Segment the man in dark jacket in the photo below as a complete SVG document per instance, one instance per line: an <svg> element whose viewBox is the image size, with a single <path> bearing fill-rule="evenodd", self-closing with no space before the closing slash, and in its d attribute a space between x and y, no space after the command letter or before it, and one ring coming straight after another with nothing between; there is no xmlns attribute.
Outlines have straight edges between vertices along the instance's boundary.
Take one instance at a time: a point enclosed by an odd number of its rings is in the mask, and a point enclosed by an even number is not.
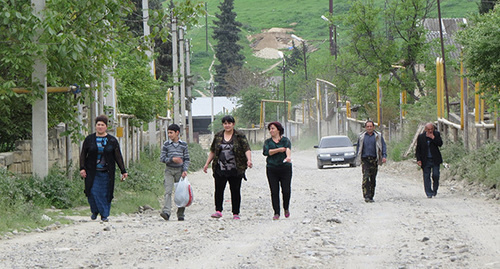
<svg viewBox="0 0 500 269"><path fill-rule="evenodd" d="M435 130L433 123L427 123L425 126L425 132L419 135L417 141L416 152L417 164L422 168L423 172L424 186L425 192L428 198L436 196L439 185L440 165L443 161L439 148L443 143L439 132ZM432 171L432 187L431 184L431 169Z"/></svg>

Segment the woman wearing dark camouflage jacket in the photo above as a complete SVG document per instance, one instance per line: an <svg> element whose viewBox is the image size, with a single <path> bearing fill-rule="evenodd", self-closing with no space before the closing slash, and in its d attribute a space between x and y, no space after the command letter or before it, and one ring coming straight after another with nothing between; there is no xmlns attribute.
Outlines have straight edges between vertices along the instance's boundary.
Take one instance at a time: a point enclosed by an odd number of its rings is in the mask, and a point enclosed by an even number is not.
<svg viewBox="0 0 500 269"><path fill-rule="evenodd" d="M222 122L224 130L217 133L212 142L207 160L204 166L203 171L207 173L208 166L212 161L212 168L215 184L215 213L210 216L216 218L222 217L224 194L225 187L229 181L231 195L233 219L240 219L239 213L241 198L241 193L240 193L242 178L245 178L245 170L252 167L251 154L251 150L245 135L239 132L234 129L235 121L232 116L227 115L222 118Z"/></svg>

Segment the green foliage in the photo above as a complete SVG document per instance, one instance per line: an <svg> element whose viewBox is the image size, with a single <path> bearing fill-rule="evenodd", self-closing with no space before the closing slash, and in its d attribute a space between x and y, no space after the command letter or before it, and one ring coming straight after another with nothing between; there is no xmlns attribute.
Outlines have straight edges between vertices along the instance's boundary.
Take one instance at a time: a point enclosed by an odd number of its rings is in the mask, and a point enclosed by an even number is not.
<svg viewBox="0 0 500 269"><path fill-rule="evenodd" d="M33 203L41 207L69 208L73 206L80 205L79 200L74 198L82 193L83 182L81 180L69 179L67 175L57 167L53 167L49 172L48 176L44 178L32 177L22 178L8 172L4 169L0 169L0 197L2 197L0 204L9 208L16 207L23 204L29 203Z"/></svg>
<svg viewBox="0 0 500 269"><path fill-rule="evenodd" d="M465 149L462 141L456 142L450 141L446 141L448 142L441 147L441 151L443 158L444 162L452 164L456 164L461 161L464 156L466 156L468 152Z"/></svg>
<svg viewBox="0 0 500 269"><path fill-rule="evenodd" d="M46 226L55 221L64 222L58 214L52 217L52 221L41 220L42 214L51 215L47 208L66 209L59 211L65 214L89 214L89 210L78 210L72 207L87 206L87 200L83 192L84 184L79 175L79 171L74 171L72 178L59 168L54 166L50 171L48 176L44 179L29 177L22 177L10 172L4 168L0 168L0 219L0 233L27 227L41 227ZM123 213L127 214L136 212L139 206L148 205L155 207L159 205L158 201L164 193L163 182L165 165L159 161L160 147L150 148L146 147L145 151L141 153L141 162L134 163L128 168L129 176L126 181L120 182L118 172L115 179L115 196L111 210L113 215ZM189 144L191 162L190 171L199 170L204 164L208 153L197 144Z"/></svg>
<svg viewBox="0 0 500 269"><path fill-rule="evenodd" d="M166 98L166 91L161 87L160 80L155 80L148 65L148 59L138 57L133 53L131 54L123 54L115 70L117 81L117 89L118 103L120 108L120 112L133 115L141 122L149 122L158 114L162 115L166 114L167 109L165 100Z"/></svg>
<svg viewBox="0 0 500 269"><path fill-rule="evenodd" d="M206 161L207 157L207 152L202 148L200 144L192 143L188 145L190 157L190 162L189 171L192 172L200 170L204 165Z"/></svg>
<svg viewBox="0 0 500 269"><path fill-rule="evenodd" d="M460 151L456 152L451 152L454 149L458 150L458 146L451 149L449 154L447 152L446 156L455 162L450 162L450 174L470 181L476 181L484 184L488 187L497 188L500 183L500 162L497 157L500 156L500 142L491 142L484 145L477 150L471 151L465 155L461 155ZM463 158L452 157L453 155L457 155ZM444 160L448 162L448 159Z"/></svg>
<svg viewBox="0 0 500 269"><path fill-rule="evenodd" d="M500 5L497 5L495 9L482 15L475 15L471 17L469 24L465 26L465 30L458 32L458 40L463 46L463 57L465 65L467 69L467 76L476 82L481 82L481 91L485 93L485 98L488 103L493 106L500 104L500 95L498 89L500 82L500 31L497 30L500 23Z"/></svg>
<svg viewBox="0 0 500 269"><path fill-rule="evenodd" d="M213 27L214 32L212 37L217 41L217 43L214 48L216 57L219 62L219 64L215 66L216 71L215 82L219 84L215 87L215 95L219 96L223 96L227 94L227 84L225 80L225 77L228 71L233 68L240 68L243 64L245 57L240 51L244 48L238 43L240 39L239 35L242 24L236 21L236 13L232 10L234 9L233 0L225 0L219 5L220 13L216 13L217 20L213 23L217 26Z"/></svg>
<svg viewBox="0 0 500 269"><path fill-rule="evenodd" d="M235 112L235 116L240 119L239 123L243 124L245 126L249 126L252 124L258 125L260 121L260 107L261 100L266 99L270 99L270 92L266 89L261 88L257 87L250 87L239 92L238 97L241 98L237 101L239 106Z"/></svg>
<svg viewBox="0 0 500 269"><path fill-rule="evenodd" d="M3 126L0 129L0 152L12 151L15 147L15 142L17 141L31 138L31 107L24 96L5 95L2 99L0 94L0 126Z"/></svg>
<svg viewBox="0 0 500 269"><path fill-rule="evenodd" d="M488 12L494 9L495 6L498 2L498 0L481 0L479 6L479 10L480 14L483 14Z"/></svg>

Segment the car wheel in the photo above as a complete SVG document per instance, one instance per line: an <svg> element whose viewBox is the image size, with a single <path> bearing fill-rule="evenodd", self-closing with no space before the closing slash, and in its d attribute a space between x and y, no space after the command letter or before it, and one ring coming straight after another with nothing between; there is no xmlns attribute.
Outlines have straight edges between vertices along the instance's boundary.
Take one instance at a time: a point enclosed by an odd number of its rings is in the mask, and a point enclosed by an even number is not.
<svg viewBox="0 0 500 269"><path fill-rule="evenodd" d="M350 163L349 166L352 167L356 167L356 164L354 163Z"/></svg>
<svg viewBox="0 0 500 269"><path fill-rule="evenodd" d="M318 160L317 165L318 169L323 169L323 166Z"/></svg>

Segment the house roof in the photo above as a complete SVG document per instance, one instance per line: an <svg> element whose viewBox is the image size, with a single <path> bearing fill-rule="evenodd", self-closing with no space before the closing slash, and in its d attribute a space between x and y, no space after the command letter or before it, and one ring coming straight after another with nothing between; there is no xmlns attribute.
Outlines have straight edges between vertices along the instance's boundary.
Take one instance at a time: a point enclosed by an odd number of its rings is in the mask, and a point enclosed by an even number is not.
<svg viewBox="0 0 500 269"><path fill-rule="evenodd" d="M213 97L214 103L213 111L214 115L216 115L222 112L228 114L232 113L235 108L238 107L237 102L239 99L235 97L228 97L219 96ZM212 110L212 97L196 97L192 103L192 116L195 117L211 116Z"/></svg>
<svg viewBox="0 0 500 269"><path fill-rule="evenodd" d="M460 55L460 50L458 49L462 46L457 42L455 41L454 36L459 30L462 30L461 24L467 24L467 19L463 18L442 18L443 36L444 46L454 46L458 50L450 52L450 56L455 59L458 59ZM428 18L423 21L424 28L428 31L425 38L429 41L436 39L440 39L440 34L439 19L435 18ZM437 57L441 55L441 51L439 50L433 52L433 55Z"/></svg>

